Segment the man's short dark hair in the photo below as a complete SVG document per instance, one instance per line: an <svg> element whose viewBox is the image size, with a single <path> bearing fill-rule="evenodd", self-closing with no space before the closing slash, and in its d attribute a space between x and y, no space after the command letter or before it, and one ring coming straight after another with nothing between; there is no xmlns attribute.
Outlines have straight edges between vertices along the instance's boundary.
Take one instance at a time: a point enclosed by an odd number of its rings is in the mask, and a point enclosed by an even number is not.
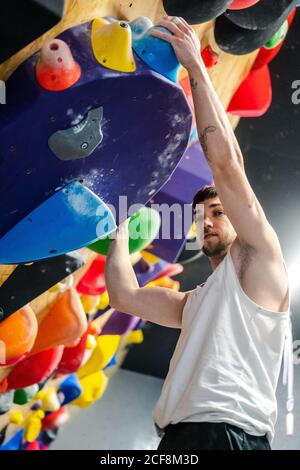
<svg viewBox="0 0 300 470"><path fill-rule="evenodd" d="M217 197L218 195L215 186L204 186L195 194L192 205L193 215L195 214L196 206L196 205L204 202L205 200Z"/></svg>

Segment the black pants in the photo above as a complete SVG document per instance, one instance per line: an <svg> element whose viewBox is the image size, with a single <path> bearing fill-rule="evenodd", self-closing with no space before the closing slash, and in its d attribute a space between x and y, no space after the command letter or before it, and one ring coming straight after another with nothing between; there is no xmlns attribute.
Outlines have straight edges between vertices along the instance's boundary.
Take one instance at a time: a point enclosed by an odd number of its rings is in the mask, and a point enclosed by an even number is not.
<svg viewBox="0 0 300 470"><path fill-rule="evenodd" d="M226 423L189 422L184 422L176 424L171 424L165 428L165 434L159 445L158 450L271 450L269 442L266 436L253 436L247 433L240 428Z"/></svg>

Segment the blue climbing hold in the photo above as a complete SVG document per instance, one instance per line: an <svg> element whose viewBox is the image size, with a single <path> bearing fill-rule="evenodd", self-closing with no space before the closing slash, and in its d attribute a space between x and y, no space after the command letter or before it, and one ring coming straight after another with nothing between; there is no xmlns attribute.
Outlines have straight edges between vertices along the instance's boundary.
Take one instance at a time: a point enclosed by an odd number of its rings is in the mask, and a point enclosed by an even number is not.
<svg viewBox="0 0 300 470"><path fill-rule="evenodd" d="M95 194L79 182L74 181L55 193L16 225L0 239L0 264L15 264L26 263L56 256L84 247L107 235L116 229L115 220L108 206Z"/></svg>
<svg viewBox="0 0 300 470"><path fill-rule="evenodd" d="M117 364L117 353L116 353L109 362L104 368L104 370Z"/></svg>
<svg viewBox="0 0 300 470"><path fill-rule="evenodd" d="M0 447L0 450L22 450L22 444L24 432L24 431L23 427L21 430L16 433L13 437Z"/></svg>
<svg viewBox="0 0 300 470"><path fill-rule="evenodd" d="M79 397L82 393L82 388L80 384L79 380L76 374L70 374L60 385L59 387L59 391L63 393L64 397L64 401L62 402L61 406L63 406L73 401Z"/></svg>
<svg viewBox="0 0 300 470"><path fill-rule="evenodd" d="M175 83L178 81L178 73L181 66L178 60L171 44L165 41L151 35L150 32L153 28L159 29L159 30L168 34L173 34L168 30L160 26L154 26L152 22L146 17L140 17L130 22L130 24L132 31L132 43L134 52L138 55L140 59L144 62L153 70L159 73Z"/></svg>

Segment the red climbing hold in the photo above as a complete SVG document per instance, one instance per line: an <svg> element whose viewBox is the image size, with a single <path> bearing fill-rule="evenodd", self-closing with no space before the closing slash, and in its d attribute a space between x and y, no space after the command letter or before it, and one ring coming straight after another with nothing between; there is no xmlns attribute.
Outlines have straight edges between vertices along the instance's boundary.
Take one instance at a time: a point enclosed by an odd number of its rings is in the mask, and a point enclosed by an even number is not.
<svg viewBox="0 0 300 470"><path fill-rule="evenodd" d="M244 81L242 83L234 95L227 109L228 112L241 117L255 117L262 116L268 109L272 100L272 85L269 70L267 64L259 69L251 71Z"/></svg>
<svg viewBox="0 0 300 470"><path fill-rule="evenodd" d="M227 8L230 10L239 10L251 7L252 6L259 2L259 0L233 0L232 4Z"/></svg>
<svg viewBox="0 0 300 470"><path fill-rule="evenodd" d="M67 422L69 418L69 414L68 410L66 406L64 406L44 417L42 421L42 428L43 430L47 429L47 430L60 427L63 425Z"/></svg>
<svg viewBox="0 0 300 470"><path fill-rule="evenodd" d="M80 294L91 295L99 295L103 294L106 290L104 272L106 257L102 255L98 255L92 263L89 269L81 279L78 284L76 288Z"/></svg>
<svg viewBox="0 0 300 470"><path fill-rule="evenodd" d="M71 87L80 79L81 73L81 69L78 63L74 59L71 51L68 45L63 40L55 39L46 42L41 49L40 53L40 57L36 67L36 76L40 86L50 91L60 91L65 90Z"/></svg>
<svg viewBox="0 0 300 470"><path fill-rule="evenodd" d="M203 49L201 53L202 58L204 63L207 68L211 68L212 67L218 63L219 55L220 54L216 53L209 45Z"/></svg>
<svg viewBox="0 0 300 470"><path fill-rule="evenodd" d="M56 369L62 357L63 351L63 346L52 348L38 353L25 359L17 364L8 376L7 381L8 385L7 390L18 389L24 388L43 381L47 379L52 372Z"/></svg>

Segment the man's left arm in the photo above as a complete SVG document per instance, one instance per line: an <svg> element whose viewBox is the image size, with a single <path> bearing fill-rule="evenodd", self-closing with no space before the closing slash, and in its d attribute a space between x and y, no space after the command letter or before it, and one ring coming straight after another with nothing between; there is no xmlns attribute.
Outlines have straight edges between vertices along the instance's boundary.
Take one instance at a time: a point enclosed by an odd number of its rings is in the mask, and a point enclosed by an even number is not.
<svg viewBox="0 0 300 470"><path fill-rule="evenodd" d="M279 242L275 232L269 223L262 208L253 191L245 173L242 153L225 111L212 84L200 54L200 42L194 30L181 18L176 18L175 22L166 17L160 23L172 32L173 36L154 30L152 34L171 43L180 62L187 70L189 74L192 90L199 138L206 158L213 174L215 186L225 211L234 228L241 243L253 248L258 252L276 257L282 256Z"/></svg>

